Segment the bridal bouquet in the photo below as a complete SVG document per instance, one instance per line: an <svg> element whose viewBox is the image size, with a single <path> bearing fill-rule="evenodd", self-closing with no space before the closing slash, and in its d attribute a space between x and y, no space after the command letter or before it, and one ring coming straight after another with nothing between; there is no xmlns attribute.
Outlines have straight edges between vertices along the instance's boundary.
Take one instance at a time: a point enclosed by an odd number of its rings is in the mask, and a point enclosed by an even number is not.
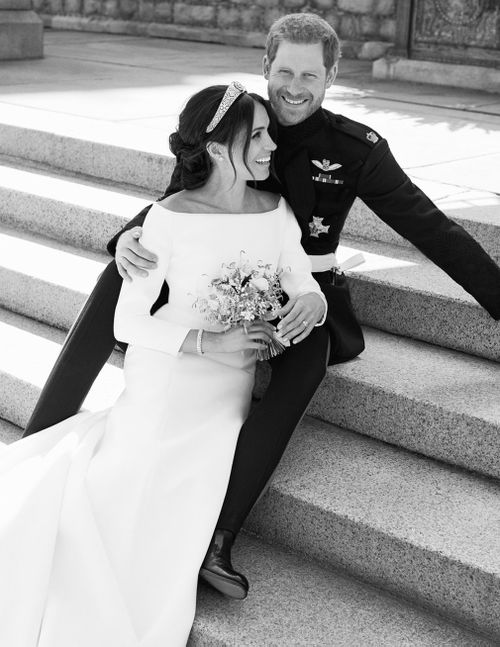
<svg viewBox="0 0 500 647"><path fill-rule="evenodd" d="M220 324L227 328L240 324L244 325L258 319L269 320L274 318L281 307L282 288L279 281L280 273L273 270L271 265L260 262L255 266L251 265L243 250L238 261L227 264L222 264L221 276L211 279L205 296L197 298L194 306L211 322ZM276 356L284 350L285 346L276 335L266 348L257 350L257 359L264 360Z"/></svg>

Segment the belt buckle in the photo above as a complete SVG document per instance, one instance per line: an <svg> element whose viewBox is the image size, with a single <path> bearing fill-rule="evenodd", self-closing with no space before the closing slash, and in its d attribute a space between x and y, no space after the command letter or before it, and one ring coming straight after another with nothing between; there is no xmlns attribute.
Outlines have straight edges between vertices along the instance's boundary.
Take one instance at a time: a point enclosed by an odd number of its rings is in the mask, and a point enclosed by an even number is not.
<svg viewBox="0 0 500 647"><path fill-rule="evenodd" d="M340 278L345 276L344 272L341 270L339 266L334 266L331 271L332 275L332 281L331 281L333 285L337 285L338 282Z"/></svg>

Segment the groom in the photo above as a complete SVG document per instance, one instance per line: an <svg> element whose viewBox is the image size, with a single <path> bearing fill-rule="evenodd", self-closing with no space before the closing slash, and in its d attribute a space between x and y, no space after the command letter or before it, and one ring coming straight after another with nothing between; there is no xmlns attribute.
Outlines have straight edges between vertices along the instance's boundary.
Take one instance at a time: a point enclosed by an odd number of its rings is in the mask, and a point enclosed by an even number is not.
<svg viewBox="0 0 500 647"><path fill-rule="evenodd" d="M330 302L327 325L315 328L320 312L303 322L294 316L301 303L288 303L283 312L281 335L298 342L271 361L272 371L270 386L241 429L228 488L215 534L199 575L225 594L244 599L249 588L246 578L231 567L231 546L245 519L270 478L326 370L326 365L350 359L363 350L362 332L353 316L343 278L334 272L334 255L344 223L355 197L361 198L381 219L416 246L469 292L496 320L500 319L500 269L461 227L449 219L415 186L395 161L385 140L371 128L320 108L327 88L335 81L339 57L339 41L333 29L323 19L311 14L292 14L275 21L268 35L264 65L270 102L278 122L275 167L277 177L261 187L281 192L291 204L303 232L302 243L311 260L314 274ZM112 327L114 309L121 282L120 275L128 280L154 267L154 257L139 244L136 226L142 224L148 207L111 241L108 249L116 254L116 262L108 265L70 332L26 430L28 435L75 413L114 346ZM169 288L164 285L154 310L167 301Z"/></svg>

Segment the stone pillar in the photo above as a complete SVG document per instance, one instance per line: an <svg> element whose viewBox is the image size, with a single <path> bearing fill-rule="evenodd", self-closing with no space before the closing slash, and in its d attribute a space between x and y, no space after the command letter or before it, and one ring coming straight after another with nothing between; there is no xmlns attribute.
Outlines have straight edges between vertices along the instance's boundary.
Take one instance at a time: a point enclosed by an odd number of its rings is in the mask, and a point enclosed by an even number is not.
<svg viewBox="0 0 500 647"><path fill-rule="evenodd" d="M30 0L0 0L0 60L39 58L43 57L43 24L40 18L32 9Z"/></svg>

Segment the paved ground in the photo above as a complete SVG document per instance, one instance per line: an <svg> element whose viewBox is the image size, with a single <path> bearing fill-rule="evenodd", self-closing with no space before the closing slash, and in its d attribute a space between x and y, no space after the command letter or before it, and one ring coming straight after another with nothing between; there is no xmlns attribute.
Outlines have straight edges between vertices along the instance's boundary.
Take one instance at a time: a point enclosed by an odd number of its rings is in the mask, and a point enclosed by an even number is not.
<svg viewBox="0 0 500 647"><path fill-rule="evenodd" d="M167 136L175 126L175 118L187 97L199 88L209 84L239 79L250 89L265 94L265 83L260 73L262 50L193 42L114 35L47 30L45 36L45 56L44 60L0 62L0 121L29 121L33 127L76 133L85 138L117 142L149 151L168 153ZM370 77L371 63L343 59L337 81L327 94L326 107L368 124L387 138L397 158L419 185L450 212L456 209L489 209L500 216L500 95L399 82L375 81Z"/></svg>

